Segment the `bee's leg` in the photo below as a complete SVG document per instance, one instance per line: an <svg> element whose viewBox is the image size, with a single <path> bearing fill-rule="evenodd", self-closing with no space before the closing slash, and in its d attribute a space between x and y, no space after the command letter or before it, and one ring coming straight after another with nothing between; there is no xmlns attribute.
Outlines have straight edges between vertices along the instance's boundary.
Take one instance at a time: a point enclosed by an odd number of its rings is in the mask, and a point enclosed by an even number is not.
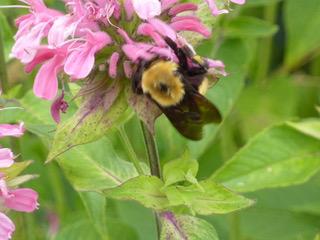
<svg viewBox="0 0 320 240"><path fill-rule="evenodd" d="M199 67L192 67L188 69L188 75L190 76L194 76L203 75L207 73L207 69L205 67L201 67L201 66Z"/></svg>
<svg viewBox="0 0 320 240"><path fill-rule="evenodd" d="M183 50L180 48L178 46L173 40L167 37L164 38L164 39L168 45L174 52L179 61L179 64L181 68L185 70L189 68L188 63L187 57Z"/></svg>
<svg viewBox="0 0 320 240"><path fill-rule="evenodd" d="M143 93L141 86L141 83L144 70L146 69L147 61L143 60L138 64L138 66L136 70L133 75L132 84L132 88L134 93L140 94L144 94Z"/></svg>

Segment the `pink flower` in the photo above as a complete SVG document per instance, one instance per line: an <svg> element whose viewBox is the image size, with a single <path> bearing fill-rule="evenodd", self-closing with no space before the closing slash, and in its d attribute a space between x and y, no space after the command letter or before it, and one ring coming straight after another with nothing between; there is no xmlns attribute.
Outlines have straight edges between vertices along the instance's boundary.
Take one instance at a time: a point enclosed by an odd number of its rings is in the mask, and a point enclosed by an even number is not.
<svg viewBox="0 0 320 240"><path fill-rule="evenodd" d="M231 0L231 2L233 2L237 4L241 4L239 5L245 4L245 1L247 0Z"/></svg>
<svg viewBox="0 0 320 240"><path fill-rule="evenodd" d="M37 48L40 47L42 39L47 36L49 30L53 22L57 17L63 15L56 10L48 9L41 0L23 0L22 2L30 5L31 9L31 13L17 19L16 23L19 29L15 36L15 43L12 49L11 56L20 59L22 63L28 63L33 59L37 52Z"/></svg>
<svg viewBox="0 0 320 240"><path fill-rule="evenodd" d="M115 52L111 55L109 62L109 76L112 78L116 78L117 74L117 66L119 59L120 56L119 53Z"/></svg>
<svg viewBox="0 0 320 240"><path fill-rule="evenodd" d="M50 237L54 238L58 232L59 230L60 225L60 221L59 217L56 213L52 211L53 212L49 212L47 216L49 225L49 231L48 229L49 235Z"/></svg>
<svg viewBox="0 0 320 240"><path fill-rule="evenodd" d="M224 14L230 12L226 9L219 9L216 2L214 1L216 0L205 0L207 3L213 15L216 16L220 14ZM232 2L238 4L244 4L245 2L245 0L229 0Z"/></svg>
<svg viewBox="0 0 320 240"><path fill-rule="evenodd" d="M4 196L4 205L8 208L16 211L23 212L32 212L38 209L39 203L37 202L38 198L38 196L37 192L31 189L26 188L23 188L19 189L9 190L7 196Z"/></svg>
<svg viewBox="0 0 320 240"><path fill-rule="evenodd" d="M37 201L38 197L38 194L34 190L26 188L16 189L12 189L14 190L8 189L8 188L4 179L2 179L4 178L0 179L0 194L1 202L3 202L5 207L12 209L16 211L25 212L32 212L37 209L39 205Z"/></svg>
<svg viewBox="0 0 320 240"><path fill-rule="evenodd" d="M52 117L56 123L60 123L61 118L60 115L61 111L62 113L66 113L66 112L69 106L67 102L64 99L64 90L61 95L55 100L51 106L51 113Z"/></svg>
<svg viewBox="0 0 320 240"><path fill-rule="evenodd" d="M6 148L0 148L0 168L6 168L11 166L14 162L14 155L12 151L10 149Z"/></svg>
<svg viewBox="0 0 320 240"><path fill-rule="evenodd" d="M106 33L102 32L93 32L87 29L86 41L82 44L81 44L73 49L70 48L64 67L64 71L68 74L74 79L79 79L87 77L91 71L94 65L95 59L95 54L105 46L111 43L112 39Z"/></svg>
<svg viewBox="0 0 320 240"><path fill-rule="evenodd" d="M15 36L15 43L11 53L25 65L25 70L30 73L38 64L40 67L36 76L33 89L36 96L51 101L57 97L59 83L58 74L67 74L71 81L85 79L95 69L96 59L98 54L100 64L109 65L104 68L108 76L115 79L121 76L130 77L135 66L141 59L149 60L156 57L161 57L176 61L176 57L163 38L169 38L175 41L181 37L179 33L188 31L206 38L211 37L211 32L198 16L199 4L180 0L125 0L121 1L115 0L64 0L67 12L63 13L46 7L42 0L19 0L30 6L30 13L17 19L16 23L18 30ZM213 15L217 15L229 12L225 7L230 1L236 4L244 4L246 0L205 0ZM52 115L55 121L60 121L60 112L66 111L66 102L59 97L52 105ZM224 66L212 64L209 72L218 72L225 75Z"/></svg>
<svg viewBox="0 0 320 240"><path fill-rule="evenodd" d="M160 15L161 13L161 4L159 0L132 0L132 3L135 11L140 18L144 20L150 19Z"/></svg>
<svg viewBox="0 0 320 240"><path fill-rule="evenodd" d="M11 239L12 234L15 230L15 226L13 222L12 222L10 218L9 218L4 214L0 212L0 239L3 240Z"/></svg>
<svg viewBox="0 0 320 240"><path fill-rule="evenodd" d="M24 133L25 129L24 127L24 123L20 123L20 124L13 125L9 124L0 124L0 138L8 136L15 137L21 137Z"/></svg>
<svg viewBox="0 0 320 240"><path fill-rule="evenodd" d="M31 62L26 65L25 70L28 72L32 70L37 64L43 64L39 70L36 76L33 88L34 94L40 98L51 100L55 98L57 94L58 90L58 80L57 75L63 68L64 63L67 52L67 45L57 48L43 48L38 50L37 54Z"/></svg>

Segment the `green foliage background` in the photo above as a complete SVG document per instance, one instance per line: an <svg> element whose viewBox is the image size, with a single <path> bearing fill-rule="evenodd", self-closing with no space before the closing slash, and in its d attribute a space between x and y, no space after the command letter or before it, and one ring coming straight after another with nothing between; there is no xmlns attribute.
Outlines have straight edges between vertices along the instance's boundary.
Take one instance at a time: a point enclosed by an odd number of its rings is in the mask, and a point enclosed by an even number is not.
<svg viewBox="0 0 320 240"><path fill-rule="evenodd" d="M186 225L202 233L199 229L216 229L220 240L305 240L318 239L320 231L320 176L317 172L320 168L320 123L319 116L320 96L320 0L248 0L246 5L236 7L232 13L221 17L214 24L214 37L197 47L201 55L221 59L225 62L229 76L224 78L208 93L208 97L217 104L225 117L221 126L207 126L204 140L194 143L181 138L164 117L157 121L156 134L162 165L175 169L166 163L183 155L187 148L191 159L197 159L198 164L191 161L187 167L194 171L181 176L192 182L196 174L200 185L204 179L215 180L257 202L252 207L230 214L205 216L209 206L214 213L219 213L218 209L208 203L195 211L202 213L199 217L213 225L196 220L197 224ZM34 98L31 91L34 75L25 75L19 62L6 58L11 91L6 96L18 98L17 102L25 109L1 114L0 122L15 122L22 119L30 132L15 143L15 153L21 153L21 158L35 160L26 172L39 174L39 178L25 184L39 191L41 208L34 214L12 214L18 228L13 239L22 240L26 239L87 240L95 239L126 240L150 240L157 239L153 212L134 201L107 200L100 193L82 191L89 190L103 191L107 196L120 199L125 190L118 188L112 192L104 189L115 187L136 175L116 130L108 131L107 138L71 150L51 163L44 165L48 155L55 157L65 143L78 144L72 137L66 138L76 106L72 106L71 110L65 118L66 125L57 129L49 115L50 103ZM14 32L13 19L24 11L11 9L0 11L0 23L7 57L12 45L12 37ZM137 118L133 117L124 125L141 161L145 162L146 157ZM50 233L48 218L55 214L61 223L57 235ZM140 200L135 195L128 197L147 206L155 205L152 197ZM63 9L61 1L48 0L48 4L56 8ZM101 133L92 133L92 139L77 139L82 143L91 141ZM9 0L1 0L1 5L14 4ZM200 239L216 239L216 233ZM173 175L177 176L183 171L179 168ZM167 181L179 181L171 178L168 172ZM56 141L52 145L53 135ZM118 117L116 112L111 117ZM118 118L114 121L124 122Z"/></svg>

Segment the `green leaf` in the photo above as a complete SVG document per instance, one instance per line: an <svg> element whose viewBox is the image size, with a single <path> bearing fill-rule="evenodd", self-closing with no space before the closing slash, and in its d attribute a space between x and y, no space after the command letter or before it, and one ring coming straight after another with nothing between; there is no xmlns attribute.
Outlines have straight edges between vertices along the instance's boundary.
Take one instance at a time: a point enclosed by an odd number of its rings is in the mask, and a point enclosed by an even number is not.
<svg viewBox="0 0 320 240"><path fill-rule="evenodd" d="M5 59L7 62L9 58L9 54L13 45L13 34L10 26L9 25L7 20L5 16L0 11L0 31L2 31L2 34L1 34L3 38L4 44Z"/></svg>
<svg viewBox="0 0 320 240"><path fill-rule="evenodd" d="M111 130L126 121L131 112L128 107L124 92L120 93L113 101L109 103L110 99L114 97L113 89L108 92L101 99L95 95L90 97L70 119L58 126L48 157L48 161L52 160L64 152L65 152L76 146L95 141L104 136ZM106 111L106 105L108 106ZM123 89L119 91L124 91Z"/></svg>
<svg viewBox="0 0 320 240"><path fill-rule="evenodd" d="M200 188L196 185L193 185L185 187L179 186L176 187L176 196L179 201L177 201L177 206L182 204L181 200L183 200L183 205L185 205L195 212L202 215L220 214L224 214L248 207L255 203L253 201L248 199L229 190L223 186L216 183L210 180L207 180L199 182ZM171 198L170 206L175 205Z"/></svg>
<svg viewBox="0 0 320 240"><path fill-rule="evenodd" d="M270 23L266 21L256 18L252 17L243 16L241 17L234 18L227 22L224 28L224 29L226 36L235 37L251 37L255 38L262 37L268 37L273 35L277 32L278 28L277 26Z"/></svg>
<svg viewBox="0 0 320 240"><path fill-rule="evenodd" d="M137 232L131 227L118 220L109 218L107 222L107 225L111 231L110 231L109 235L111 240L115 240L119 239L124 240L139 240L139 238Z"/></svg>
<svg viewBox="0 0 320 240"><path fill-rule="evenodd" d="M299 131L289 123L273 127L264 131L248 142L246 146L241 149L236 155L212 176L214 180L222 183L231 189L242 192L247 192L254 191L266 188L281 187L302 183L306 181L320 169L320 141Z"/></svg>
<svg viewBox="0 0 320 240"><path fill-rule="evenodd" d="M197 161L198 160L190 159L189 153L185 153L181 158L171 161L165 164L163 168L163 178L165 183L165 187L182 181L188 181L192 183L196 183L197 181L195 177L196 177L198 171L199 165Z"/></svg>
<svg viewBox="0 0 320 240"><path fill-rule="evenodd" d="M193 185L185 187L180 186L174 187L168 187L164 189L164 183L158 178L151 176L141 176L131 179L119 187L103 191L106 196L112 198L122 200L134 200L139 202L146 207L161 211L171 209L180 206L185 206L189 208L194 212L202 215L219 214L227 213L247 207L253 204L253 201L232 192L222 186L210 181L204 181L200 182L201 190L197 185Z"/></svg>
<svg viewBox="0 0 320 240"><path fill-rule="evenodd" d="M1 117L0 122L13 122L22 121L26 123L27 128L29 123L33 125L40 124L45 125L52 126L51 130L55 129L54 123L51 117L50 113L50 109L51 103L48 101L42 100L34 96L34 94L32 91L28 91L21 99L9 100L5 100L5 106L10 107L20 107L16 109L11 111L5 111L1 112Z"/></svg>
<svg viewBox="0 0 320 240"><path fill-rule="evenodd" d="M283 1L281 0L247 0L244 6L243 4L243 7L251 7L262 6L266 6L274 4Z"/></svg>
<svg viewBox="0 0 320 240"><path fill-rule="evenodd" d="M314 137L320 140L320 119L312 119L301 122L290 122L287 124L306 134L312 137Z"/></svg>
<svg viewBox="0 0 320 240"><path fill-rule="evenodd" d="M218 240L218 237L216 231L213 226L209 223L202 219L190 216L184 215L174 215L171 213L162 213L162 225L161 240Z"/></svg>
<svg viewBox="0 0 320 240"><path fill-rule="evenodd" d="M285 211L281 209L277 209L276 205L269 209L262 208L258 209L250 209L242 213L240 218L241 222L241 233L249 239L263 239L300 240L298 239L305 240L313 239L315 235L319 230L319 217L314 215L306 214L299 214L288 211Z"/></svg>
<svg viewBox="0 0 320 240"><path fill-rule="evenodd" d="M100 194L99 193L91 192L81 192L80 194L79 192L82 201L85 207L90 220L92 224L95 228L97 232L100 235L101 239L108 239L107 235L108 235L107 231L106 210L106 198Z"/></svg>
<svg viewBox="0 0 320 240"><path fill-rule="evenodd" d="M169 203L165 195L161 190L164 185L162 181L159 178L151 176L140 176L135 178L131 179L120 186L116 188L104 190L103 193L108 197L121 200L134 200L139 202L145 206L145 207L152 208L157 210L161 210L167 207Z"/></svg>
<svg viewBox="0 0 320 240"><path fill-rule="evenodd" d="M16 177L22 173L33 161L29 160L31 161L15 162L11 167L7 168L4 168L0 169L0 172L4 175L6 179L10 180Z"/></svg>
<svg viewBox="0 0 320 240"><path fill-rule="evenodd" d="M117 219L122 222L134 229L136 233L138 233L137 239L144 239L147 235L151 239L157 239L157 234L156 223L153 211L144 207L138 203L133 201L116 201L108 200L112 203L108 207L114 207L117 212ZM129 238L129 240L134 240L135 238L131 236L133 238ZM111 238L114 239L123 239L119 237L117 238ZM110 208L107 209L110 211Z"/></svg>
<svg viewBox="0 0 320 240"><path fill-rule="evenodd" d="M284 19L287 33L287 45L285 59L285 63L287 70L295 67L303 61L316 50L320 48L320 34L319 30L320 22L320 5L318 0L310 0L306 1L296 0L291 0L289 1L285 1L284 15Z"/></svg>
<svg viewBox="0 0 320 240"><path fill-rule="evenodd" d="M73 186L79 191L98 191L102 189L115 187L121 184L125 181L133 177L137 176L137 172L132 164L121 159L115 152L110 141L104 138L96 142L80 146L65 153L58 158L58 162L61 168L64 170L65 174Z"/></svg>
<svg viewBox="0 0 320 240"><path fill-rule="evenodd" d="M320 234L317 234L314 239L315 240L320 240Z"/></svg>
<svg viewBox="0 0 320 240"><path fill-rule="evenodd" d="M92 223L88 220L82 219L80 217L80 220L74 222L69 225L65 225L59 232L60 233L56 236L55 240L86 240L101 239L91 224Z"/></svg>

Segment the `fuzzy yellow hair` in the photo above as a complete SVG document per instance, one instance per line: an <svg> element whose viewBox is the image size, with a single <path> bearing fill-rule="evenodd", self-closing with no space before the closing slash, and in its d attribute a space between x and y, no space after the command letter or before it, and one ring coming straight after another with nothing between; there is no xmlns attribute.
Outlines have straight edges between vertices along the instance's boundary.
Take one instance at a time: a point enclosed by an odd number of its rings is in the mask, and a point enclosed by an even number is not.
<svg viewBox="0 0 320 240"><path fill-rule="evenodd" d="M167 107L173 106L179 104L182 100L185 94L184 85L180 75L177 71L178 67L176 63L169 61L159 60L151 65L143 74L141 84L143 92L150 95L152 99L162 106Z"/></svg>

